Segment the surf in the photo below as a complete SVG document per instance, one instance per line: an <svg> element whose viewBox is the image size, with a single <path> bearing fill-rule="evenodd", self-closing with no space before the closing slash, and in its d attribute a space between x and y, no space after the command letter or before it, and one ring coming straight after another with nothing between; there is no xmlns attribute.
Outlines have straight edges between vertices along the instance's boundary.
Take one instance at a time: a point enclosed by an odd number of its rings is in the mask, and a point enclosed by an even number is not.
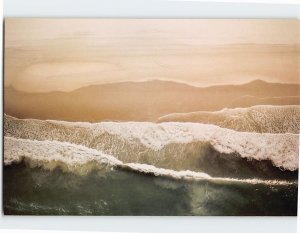
<svg viewBox="0 0 300 233"><path fill-rule="evenodd" d="M172 122L162 123L138 122L128 122L124 123L114 122L88 123L89 122L70 122L47 120L46 121L30 119L22 120L5 115L4 124L4 135L10 137L42 141L46 140L53 141L67 142L98 150L108 154L113 154L116 158L125 162L142 163L146 163L160 167L165 164L169 168L180 167L180 162L189 161L189 164L194 164L201 155L201 151L205 154L206 149L212 149L220 154L234 155L247 160L266 161L271 161L274 166L283 170L296 171L298 167L299 141L299 135L290 133L278 134L247 132L239 132L209 124Z"/></svg>
<svg viewBox="0 0 300 233"><path fill-rule="evenodd" d="M235 182L253 184L282 185L288 185L297 184L297 182L277 180L242 179L218 177L213 177L203 172L196 172L188 170L184 171L175 171L170 169L158 168L152 165L147 164L129 163L125 163L115 158L115 157L96 150L76 145L69 143L53 141L34 141L26 139L19 139L8 137L4 137L4 165L7 166L17 163L24 162L28 164L30 168L41 167L47 170L54 170L58 168L65 172L71 172L80 175L86 175L95 170L101 171L105 174L113 171L114 168L124 170L128 170L137 173L168 178L168 179L185 180L192 180L194 181L201 180L226 183L227 182Z"/></svg>
<svg viewBox="0 0 300 233"><path fill-rule="evenodd" d="M298 134L300 131L300 106L296 105L286 106L259 105L246 108L226 108L219 111L210 112L208 111L201 111L186 113L175 113L166 115L159 118L157 122L194 122L212 124L222 127L244 132L273 133L291 133Z"/></svg>

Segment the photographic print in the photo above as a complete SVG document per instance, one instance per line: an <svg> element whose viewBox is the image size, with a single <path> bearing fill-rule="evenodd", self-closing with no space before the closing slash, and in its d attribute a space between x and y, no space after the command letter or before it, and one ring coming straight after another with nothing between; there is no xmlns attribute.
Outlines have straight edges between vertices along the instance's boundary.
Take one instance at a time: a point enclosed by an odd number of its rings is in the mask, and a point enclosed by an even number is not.
<svg viewBox="0 0 300 233"><path fill-rule="evenodd" d="M3 206L5 215L70 215L133 216L296 216L297 212L300 111L299 20L201 19L57 19L35 18L6 18L5 23L4 40L4 105Z"/></svg>

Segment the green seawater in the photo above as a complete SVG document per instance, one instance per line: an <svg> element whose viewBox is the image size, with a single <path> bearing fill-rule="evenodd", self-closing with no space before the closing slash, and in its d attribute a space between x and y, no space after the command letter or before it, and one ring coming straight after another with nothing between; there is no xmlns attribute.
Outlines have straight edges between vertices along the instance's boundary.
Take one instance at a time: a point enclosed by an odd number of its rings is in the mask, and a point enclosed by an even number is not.
<svg viewBox="0 0 300 233"><path fill-rule="evenodd" d="M177 180L116 169L105 172L95 171L83 176L61 171L58 167L52 171L39 168L31 168L23 162L3 167L3 202L5 215L74 215L139 216L242 216L297 216L297 184L281 185L254 184L230 182L196 181ZM296 171L292 177L297 177Z"/></svg>

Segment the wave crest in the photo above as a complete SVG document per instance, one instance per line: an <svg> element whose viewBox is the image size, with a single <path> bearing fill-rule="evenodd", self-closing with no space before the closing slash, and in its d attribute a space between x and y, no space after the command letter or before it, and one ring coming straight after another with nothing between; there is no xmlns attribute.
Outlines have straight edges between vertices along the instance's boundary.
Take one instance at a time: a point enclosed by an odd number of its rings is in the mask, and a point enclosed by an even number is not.
<svg viewBox="0 0 300 233"><path fill-rule="evenodd" d="M293 185L297 183L289 181L249 179L238 179L230 178L212 177L206 173L189 171L175 171L170 169L158 168L154 166L146 164L124 163L111 156L93 149L68 143L53 141L34 141L26 139L18 139L10 137L4 137L4 163L6 166L14 163L18 163L25 160L31 167L41 167L45 169L52 170L59 168L66 172L72 172L81 175L85 175L94 170L99 170L103 172L112 172L112 168L127 170L140 173L174 179L193 180L203 180L215 182L236 182L252 184L283 185Z"/></svg>
<svg viewBox="0 0 300 233"><path fill-rule="evenodd" d="M163 116L158 119L158 122L194 122L212 124L239 131L267 133L293 133L298 134L300 131L300 106L267 106L262 105L246 108L225 109L213 112L202 111L187 113L175 113Z"/></svg>
<svg viewBox="0 0 300 233"><path fill-rule="evenodd" d="M211 125L195 123L176 123L172 122L159 124L144 122L138 122L118 123L114 122L90 123L76 123L57 121L25 120L20 120L5 115L4 126L4 132L5 136L42 141L45 140L54 140L62 142L68 142L92 148L115 156L119 159L125 162L146 163L158 166L169 161L169 165L174 166L182 161L189 160L189 154L199 153L199 150L189 151L193 149L186 145L190 143L208 143L216 150L221 153L230 154L238 154L241 158L260 160L270 160L277 167L293 171L298 169L299 134L264 134L244 132L238 132Z"/></svg>

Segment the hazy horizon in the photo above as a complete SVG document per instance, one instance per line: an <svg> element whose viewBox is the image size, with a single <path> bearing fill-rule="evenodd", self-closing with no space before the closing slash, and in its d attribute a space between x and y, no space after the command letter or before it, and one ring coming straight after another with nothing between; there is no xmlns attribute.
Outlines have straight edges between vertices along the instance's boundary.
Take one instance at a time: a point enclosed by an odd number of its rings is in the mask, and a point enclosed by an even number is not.
<svg viewBox="0 0 300 233"><path fill-rule="evenodd" d="M17 90L28 92L70 91L86 86L107 83L132 82L142 82L152 80L163 80L177 82L202 87L217 85L247 83L257 79L275 83L299 83L299 20L244 20L162 19L150 20L144 19L20 19L5 19L5 87L11 86Z"/></svg>
<svg viewBox="0 0 300 233"><path fill-rule="evenodd" d="M300 83L296 83L290 82L292 83L282 82L269 82L262 79L255 79L241 83L237 83L233 84L229 83L218 83L210 85L202 85L202 86L177 80L157 79L151 79L147 80L141 80L125 81L127 80L116 82L95 83L83 85L77 88L70 90L61 91L61 90L37 91L32 92L24 90L19 90L15 88L11 85L9 86L5 86L5 88L10 88L14 90L29 94L32 93L44 93L59 92L63 92L67 93L69 92L76 91L82 88L86 88L94 86L105 85L111 85L116 84L116 85L120 84L133 83L140 83L161 82L166 82L180 84L198 88L206 88L220 86L224 86L235 85L233 86L245 85L258 81L259 81L271 84L277 84L300 85Z"/></svg>

